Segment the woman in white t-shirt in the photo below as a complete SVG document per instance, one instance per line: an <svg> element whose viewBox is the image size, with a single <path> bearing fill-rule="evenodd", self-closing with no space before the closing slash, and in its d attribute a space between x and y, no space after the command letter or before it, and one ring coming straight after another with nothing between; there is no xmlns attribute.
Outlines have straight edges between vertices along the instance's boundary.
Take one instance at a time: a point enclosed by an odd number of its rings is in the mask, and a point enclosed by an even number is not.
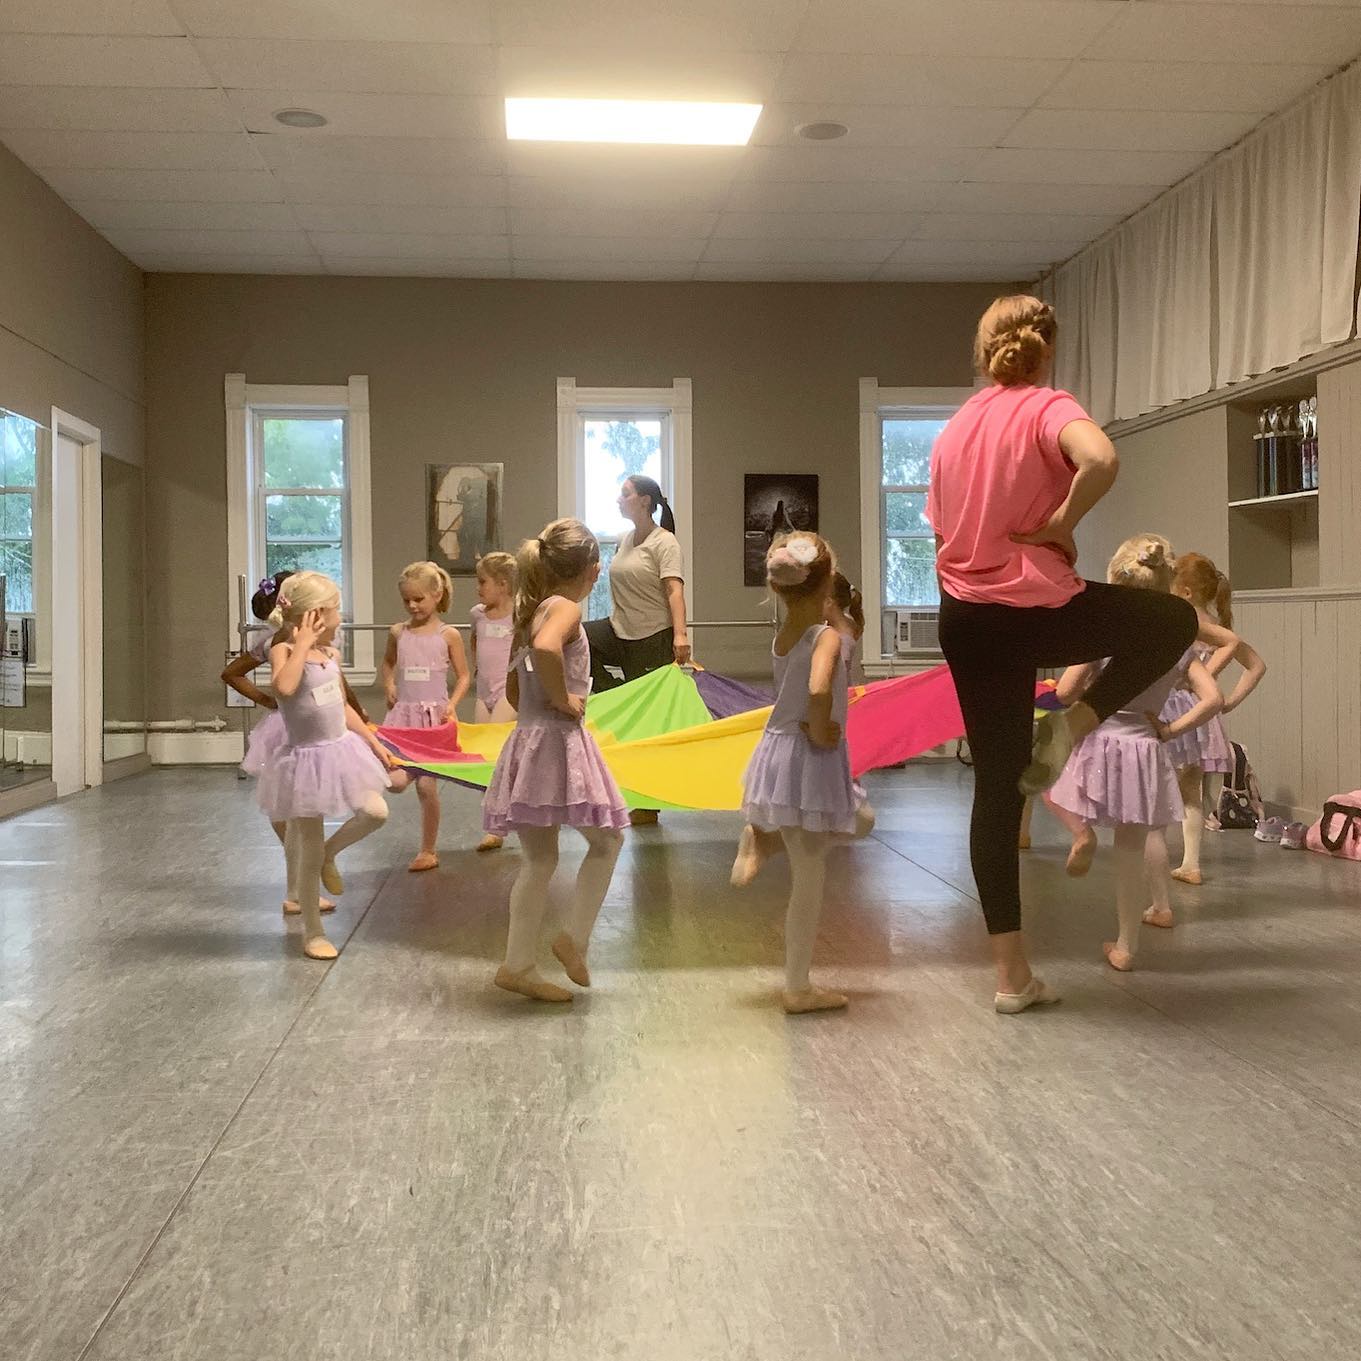
<svg viewBox="0 0 1361 1361"><path fill-rule="evenodd" d="M625 680L632 680L667 664L689 662L691 651L687 630L683 555L675 534L673 513L657 482L637 474L623 481L618 503L621 514L634 525L621 539L608 570L613 607L610 618L590 621L584 625L590 643L593 694L621 683L605 670L606 665L622 670ZM660 525L652 518L660 510Z"/></svg>

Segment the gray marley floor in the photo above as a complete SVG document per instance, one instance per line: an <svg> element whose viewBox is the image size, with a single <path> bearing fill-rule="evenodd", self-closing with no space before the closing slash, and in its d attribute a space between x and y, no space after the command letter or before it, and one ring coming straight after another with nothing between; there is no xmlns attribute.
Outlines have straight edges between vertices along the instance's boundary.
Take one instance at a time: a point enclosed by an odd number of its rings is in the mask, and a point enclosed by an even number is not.
<svg viewBox="0 0 1361 1361"><path fill-rule="evenodd" d="M1058 827L1042 816L1024 874L1035 952L1066 1000L1045 1014L997 1018L965 851L968 772L925 764L873 780L882 821L872 841L835 854L818 975L853 992L849 1013L787 1019L776 1008L785 868L773 867L746 896L726 887L736 817L671 815L630 835L592 953L597 988L566 1011L538 1007L490 988L516 855L474 856L475 798L447 791L441 870L415 877L402 868L417 844L414 800L396 801L390 827L349 854L349 886L331 931L344 953L332 967L307 961L278 913L280 855L245 786L223 771L159 771L0 824L0 1356L9 1361L336 1358L370 1361L832 1358L1340 1358L1361 1356L1361 867L1259 845L1244 833L1207 837L1207 887L1176 891L1184 926L1148 937L1138 973L1116 977L1099 960L1114 914L1108 862L1080 886L1064 879Z"/></svg>

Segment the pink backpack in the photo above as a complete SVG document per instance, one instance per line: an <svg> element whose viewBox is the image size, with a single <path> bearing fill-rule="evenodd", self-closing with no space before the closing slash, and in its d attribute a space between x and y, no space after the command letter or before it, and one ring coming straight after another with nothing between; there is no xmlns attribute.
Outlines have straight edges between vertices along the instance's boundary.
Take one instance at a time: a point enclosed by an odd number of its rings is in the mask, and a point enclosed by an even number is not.
<svg viewBox="0 0 1361 1361"><path fill-rule="evenodd" d="M1309 849L1338 858L1361 860L1361 790L1333 796L1325 805L1321 819L1310 827L1306 836L1306 844Z"/></svg>

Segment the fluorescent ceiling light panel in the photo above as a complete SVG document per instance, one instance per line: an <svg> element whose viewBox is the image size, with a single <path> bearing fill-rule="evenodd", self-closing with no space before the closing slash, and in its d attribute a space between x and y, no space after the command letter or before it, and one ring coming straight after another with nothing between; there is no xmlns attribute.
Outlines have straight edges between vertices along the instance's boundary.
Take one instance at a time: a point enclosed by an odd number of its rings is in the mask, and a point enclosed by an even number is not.
<svg viewBox="0 0 1361 1361"><path fill-rule="evenodd" d="M599 143L746 146L763 108L761 104L629 100L509 98L505 99L507 136L511 140Z"/></svg>

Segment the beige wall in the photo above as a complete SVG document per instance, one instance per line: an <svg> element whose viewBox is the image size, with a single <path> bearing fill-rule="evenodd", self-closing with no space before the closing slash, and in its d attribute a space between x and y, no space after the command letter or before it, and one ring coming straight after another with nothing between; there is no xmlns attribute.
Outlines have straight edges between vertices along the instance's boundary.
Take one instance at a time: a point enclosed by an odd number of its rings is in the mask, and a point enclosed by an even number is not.
<svg viewBox="0 0 1361 1361"><path fill-rule="evenodd" d="M679 376L692 378L695 516L691 611L698 619L755 617L763 591L742 587L742 475L754 471L816 472L821 476L821 528L859 575L858 378L872 375L889 385L968 386L972 328L997 285L636 284L162 275L147 280L149 574L168 659L151 670L152 717L208 716L220 710L219 657L227 642L223 375L241 370L251 383L337 384L356 373L370 376L376 609L380 619L397 618L395 577L405 563L424 554L424 464L464 458L504 462L507 546L538 529L556 513L556 377L594 386L658 386ZM701 657L720 669L760 669L764 642L711 634ZM475 597L463 580L450 617L464 619Z"/></svg>
<svg viewBox="0 0 1361 1361"><path fill-rule="evenodd" d="M48 426L53 405L101 429L104 449L131 463L142 462L144 437L143 328L142 275L5 148L0 145L0 405Z"/></svg>

